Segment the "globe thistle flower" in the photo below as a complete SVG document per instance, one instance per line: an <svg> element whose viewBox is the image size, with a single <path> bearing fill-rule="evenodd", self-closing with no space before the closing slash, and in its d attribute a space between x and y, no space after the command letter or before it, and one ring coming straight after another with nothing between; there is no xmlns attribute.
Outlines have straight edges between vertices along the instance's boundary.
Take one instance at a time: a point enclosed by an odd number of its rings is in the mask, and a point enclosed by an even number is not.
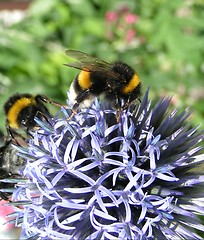
<svg viewBox="0 0 204 240"><path fill-rule="evenodd" d="M204 157L200 143L203 139L203 134L197 128L193 128L188 121L189 112L167 111L171 99L167 98L161 99L153 108L148 98L148 91L140 103L132 104L128 110L117 111L109 107L107 103L101 100L96 100L90 108L80 110L70 119L71 111L62 108L62 114L43 122L37 119L36 120L40 127L34 132L28 148L18 148L20 155L27 160L23 174L28 180L18 182L18 187L13 194L13 204L20 207L15 217L16 224L22 227L21 239L202 239L196 232L196 230L204 231L197 215L204 214L204 208L200 206L200 202L203 197L204 176L198 167L204 162Z"/></svg>

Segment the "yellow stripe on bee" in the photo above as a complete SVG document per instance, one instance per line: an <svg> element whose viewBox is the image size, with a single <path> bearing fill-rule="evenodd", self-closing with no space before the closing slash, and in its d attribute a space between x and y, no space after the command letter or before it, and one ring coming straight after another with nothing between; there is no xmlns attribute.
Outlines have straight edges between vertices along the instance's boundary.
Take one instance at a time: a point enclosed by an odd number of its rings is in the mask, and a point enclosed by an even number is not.
<svg viewBox="0 0 204 240"><path fill-rule="evenodd" d="M36 104L35 99L33 98L29 98L23 97L19 99L11 106L11 108L9 110L7 115L8 125L12 128L18 129L19 128L18 119L19 113L26 107L30 105L32 105Z"/></svg>
<svg viewBox="0 0 204 240"><path fill-rule="evenodd" d="M92 73L85 71L82 70L79 74L78 77L78 83L80 87L84 90L89 89L91 87L92 83L90 78L90 74Z"/></svg>
<svg viewBox="0 0 204 240"><path fill-rule="evenodd" d="M125 94L129 94L130 93L139 85L140 81L139 77L137 73L135 73L132 78L127 85L123 88L122 92Z"/></svg>

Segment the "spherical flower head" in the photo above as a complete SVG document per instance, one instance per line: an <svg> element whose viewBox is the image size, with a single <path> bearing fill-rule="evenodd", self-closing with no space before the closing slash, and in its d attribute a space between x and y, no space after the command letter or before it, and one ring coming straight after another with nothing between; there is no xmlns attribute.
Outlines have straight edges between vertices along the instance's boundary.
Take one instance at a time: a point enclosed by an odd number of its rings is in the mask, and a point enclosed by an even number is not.
<svg viewBox="0 0 204 240"><path fill-rule="evenodd" d="M40 127L34 134L27 149L19 147L19 152L27 161L24 171L27 181L18 183L19 186L13 195L13 201L24 207L17 214L16 223L22 226L22 239L173 239L201 239L194 229L204 230L196 214L203 214L204 210L199 204L198 199L203 197L204 175L200 173L198 166L204 162L204 157L200 152L202 148L199 143L203 140L203 134L196 128L192 128L187 119L190 114L186 111L178 113L178 111L168 112L169 98L161 99L153 108L148 98L148 91L141 102L132 103L127 110L116 110L112 108L103 100L96 100L90 108L80 110L70 119L71 111L63 108L62 114L43 122L36 119Z"/></svg>

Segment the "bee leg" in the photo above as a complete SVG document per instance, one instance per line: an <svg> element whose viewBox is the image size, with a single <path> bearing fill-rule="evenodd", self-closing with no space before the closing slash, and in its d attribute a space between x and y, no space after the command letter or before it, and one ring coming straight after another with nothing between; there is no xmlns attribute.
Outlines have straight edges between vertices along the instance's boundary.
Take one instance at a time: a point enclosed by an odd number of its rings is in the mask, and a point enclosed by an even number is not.
<svg viewBox="0 0 204 240"><path fill-rule="evenodd" d="M52 118L52 116L50 113L49 115L42 113L44 112L38 111L37 111L34 117L36 117L40 119L40 120L44 120L49 123L49 118Z"/></svg>
<svg viewBox="0 0 204 240"><path fill-rule="evenodd" d="M116 98L116 102L115 105L117 110L116 111L116 116L117 124L119 122L121 114L122 107L121 106L121 100L116 94L115 100Z"/></svg>
<svg viewBox="0 0 204 240"><path fill-rule="evenodd" d="M82 92L78 95L76 99L76 104L75 102L72 108L72 112L71 116L67 119L67 121L71 120L76 113L78 108L79 108L80 103L85 99L87 94L88 94L90 90L88 89L86 89L86 90Z"/></svg>
<svg viewBox="0 0 204 240"><path fill-rule="evenodd" d="M123 108L123 109L127 111L128 108L131 102L131 95L129 95L127 101L125 101Z"/></svg>
<svg viewBox="0 0 204 240"><path fill-rule="evenodd" d="M70 121L76 113L80 103L76 102L72 108L71 110L72 112L69 118L68 118L65 120Z"/></svg>
<svg viewBox="0 0 204 240"><path fill-rule="evenodd" d="M76 104L78 104L76 107L74 105L73 108L75 107L75 109L77 107L78 108L80 103L84 100L85 100L85 99L87 95L90 91L91 90L87 89L85 90L78 95L76 99Z"/></svg>
<svg viewBox="0 0 204 240"><path fill-rule="evenodd" d="M6 142L8 143L12 141L14 141L16 145L21 146L27 146L26 139L25 137L13 129L11 129L8 125L7 127L7 132L9 137L7 137Z"/></svg>
<svg viewBox="0 0 204 240"><path fill-rule="evenodd" d="M23 126L25 126L25 131L27 135L28 136L32 138L33 138L33 136L30 132L31 129L25 124L22 123Z"/></svg>
<svg viewBox="0 0 204 240"><path fill-rule="evenodd" d="M19 135L16 130L12 129L11 127L7 126L6 129L8 134L6 135L9 136L6 140L7 142L12 139L16 139L14 138Z"/></svg>

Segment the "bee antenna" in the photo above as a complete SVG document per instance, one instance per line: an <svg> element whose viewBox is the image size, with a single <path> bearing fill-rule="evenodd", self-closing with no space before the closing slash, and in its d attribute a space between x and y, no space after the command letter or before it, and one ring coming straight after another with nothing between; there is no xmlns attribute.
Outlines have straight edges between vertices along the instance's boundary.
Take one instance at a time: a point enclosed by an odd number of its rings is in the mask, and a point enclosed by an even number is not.
<svg viewBox="0 0 204 240"><path fill-rule="evenodd" d="M41 101L47 103L60 107L69 108L67 106L60 103L56 101L54 101L50 99L44 95L38 95L37 94L36 99Z"/></svg>

